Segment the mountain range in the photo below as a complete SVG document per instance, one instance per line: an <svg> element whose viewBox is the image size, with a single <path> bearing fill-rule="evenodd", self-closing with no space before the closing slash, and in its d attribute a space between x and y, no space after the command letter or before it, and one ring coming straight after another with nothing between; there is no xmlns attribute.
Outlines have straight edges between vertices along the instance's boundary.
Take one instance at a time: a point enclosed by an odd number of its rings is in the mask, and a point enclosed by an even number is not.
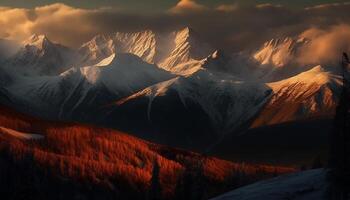
<svg viewBox="0 0 350 200"><path fill-rule="evenodd" d="M106 35L97 35L77 49L72 49L53 42L43 35L34 35L22 42L18 51L4 61L1 67L2 72L0 77L1 91L7 98L2 103L28 113L48 119L89 123L124 130L142 138L169 145L202 149L214 145L228 135L238 135L248 129L289 122L321 118L332 118L342 86L341 78L334 66L327 66L322 63L314 66L297 66L293 59L301 46L308 44L309 40L305 38L274 39L251 51L253 53L231 54L211 47L191 27L167 33L159 33L148 30L132 33L117 33Z"/></svg>

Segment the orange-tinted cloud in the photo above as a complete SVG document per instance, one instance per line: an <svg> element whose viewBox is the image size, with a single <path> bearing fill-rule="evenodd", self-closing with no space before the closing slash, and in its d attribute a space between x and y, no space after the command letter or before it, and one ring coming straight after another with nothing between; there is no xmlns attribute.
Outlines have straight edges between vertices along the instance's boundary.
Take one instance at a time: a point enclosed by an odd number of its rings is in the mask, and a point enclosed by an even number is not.
<svg viewBox="0 0 350 200"><path fill-rule="evenodd" d="M218 11L227 12L231 12L236 10L237 8L238 10L238 5L236 4L222 4L216 7L217 12Z"/></svg>
<svg viewBox="0 0 350 200"><path fill-rule="evenodd" d="M338 62L341 58L342 52L350 52L350 25L344 24L333 26L327 29L311 28L302 33L301 36L302 37L310 39L310 43L302 49L298 58L298 61L303 64L310 64L331 63L333 64Z"/></svg>
<svg viewBox="0 0 350 200"><path fill-rule="evenodd" d="M54 40L66 43L74 42L75 38L80 35L85 35L86 32L99 32L91 24L88 20L88 16L95 13L100 12L100 10L88 10L73 8L63 4L53 4L45 6L39 7L32 9L5 8L7 7L0 8L0 37L8 39L18 40L22 40L28 37L34 33L38 33L39 34L44 33Z"/></svg>
<svg viewBox="0 0 350 200"><path fill-rule="evenodd" d="M207 10L209 9L205 6L199 3L195 0L180 0L176 5L176 6L170 9L170 12L176 14L183 14L197 12L202 12Z"/></svg>
<svg viewBox="0 0 350 200"><path fill-rule="evenodd" d="M54 4L28 9L0 7L0 38L23 40L34 33L47 35L52 40L70 46L77 47L99 33L113 33L117 31L138 31L146 29L151 29L157 31L171 31L189 26L198 32L200 36L214 46L231 52L257 48L267 40L278 37L291 36L297 36L311 27L317 27L321 30L325 30L340 23L350 24L350 5L346 4L318 6L312 9L305 9L293 10L279 5L267 4L252 6L239 6L235 4L227 4L210 7L202 5L200 0L180 0L176 6L167 11L150 14L144 14L128 12L122 9L110 8L86 9L76 8L61 4Z"/></svg>

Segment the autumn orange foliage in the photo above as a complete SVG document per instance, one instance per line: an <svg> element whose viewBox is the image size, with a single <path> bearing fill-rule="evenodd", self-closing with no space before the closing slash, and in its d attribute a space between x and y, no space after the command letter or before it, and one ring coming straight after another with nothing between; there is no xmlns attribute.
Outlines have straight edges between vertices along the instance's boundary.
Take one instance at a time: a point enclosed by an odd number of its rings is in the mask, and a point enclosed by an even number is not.
<svg viewBox="0 0 350 200"><path fill-rule="evenodd" d="M66 123L45 121L18 113L6 107L0 106L0 126L23 132L43 135L45 139L35 140L22 140L0 133L0 152L5 152L17 162L31 158L35 166L44 174L81 183L85 183L93 185L99 185L112 191L126 190L146 196L151 186L152 170L156 161L160 168L159 176L162 198L167 199L174 198L178 181L187 169L193 168L198 162L202 163L202 172L209 186L209 196L239 185L229 185L231 180L235 178L238 172L246 177L248 181L254 181L280 174L291 172L295 169L278 167L235 163L201 155L196 153L151 143L115 130L73 123Z"/></svg>

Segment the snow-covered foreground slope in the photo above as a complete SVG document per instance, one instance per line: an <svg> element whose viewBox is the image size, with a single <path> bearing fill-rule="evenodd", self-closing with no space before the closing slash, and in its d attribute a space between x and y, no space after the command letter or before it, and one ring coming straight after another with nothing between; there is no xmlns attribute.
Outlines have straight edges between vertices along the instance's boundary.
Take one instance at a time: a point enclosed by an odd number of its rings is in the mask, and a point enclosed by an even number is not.
<svg viewBox="0 0 350 200"><path fill-rule="evenodd" d="M324 200L328 199L326 194L328 185L326 179L327 171L322 169L318 169L314 170L306 171L287 175L285 175L268 180L259 182L248 186L243 187L227 193L223 195L212 199L213 200L283 200L287 199L300 200Z"/></svg>
<svg viewBox="0 0 350 200"><path fill-rule="evenodd" d="M272 89L274 93L272 97L255 120L252 126L255 127L266 125L277 124L285 122L307 119L311 118L330 117L334 114L341 90L342 84L341 77L326 70L320 66L316 66L310 70L299 74L295 76L281 81L266 84Z"/></svg>

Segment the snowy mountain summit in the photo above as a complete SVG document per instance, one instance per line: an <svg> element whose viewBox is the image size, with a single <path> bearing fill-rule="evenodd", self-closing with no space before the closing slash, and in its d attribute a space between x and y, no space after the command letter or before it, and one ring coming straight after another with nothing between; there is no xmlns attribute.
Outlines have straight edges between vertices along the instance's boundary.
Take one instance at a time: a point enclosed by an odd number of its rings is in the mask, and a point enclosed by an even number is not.
<svg viewBox="0 0 350 200"><path fill-rule="evenodd" d="M287 122L298 120L304 120L310 118L326 117L335 114L335 110L340 96L342 84L341 77L325 69L320 65L287 79L266 84L273 90L273 94L270 100L261 111L261 112L253 124L254 127L265 125L277 124ZM282 105L289 105L287 106L280 106Z"/></svg>
<svg viewBox="0 0 350 200"><path fill-rule="evenodd" d="M15 68L20 69L25 74L50 75L57 75L67 69L72 64L74 55L73 51L66 47L52 42L44 35L38 35L34 34L29 38L22 43L22 47L20 49L10 60L11 65Z"/></svg>
<svg viewBox="0 0 350 200"><path fill-rule="evenodd" d="M301 47L305 45L309 42L307 39L303 38L296 38L286 37L288 38L280 39L273 39L265 43L258 51L254 53L253 58L262 65L271 65L275 67L283 67L291 63L295 57Z"/></svg>
<svg viewBox="0 0 350 200"><path fill-rule="evenodd" d="M156 64L161 68L177 74L185 74L192 73L198 70L197 63L205 58L213 52L209 45L199 39L199 35L189 28L185 28L181 30L168 33L159 33L149 30L131 33L119 32L109 35L100 35L96 36L90 41L86 43L79 49L79 53L82 55L84 64L92 65L97 63L115 53L128 53L136 55L148 63L152 64Z"/></svg>

